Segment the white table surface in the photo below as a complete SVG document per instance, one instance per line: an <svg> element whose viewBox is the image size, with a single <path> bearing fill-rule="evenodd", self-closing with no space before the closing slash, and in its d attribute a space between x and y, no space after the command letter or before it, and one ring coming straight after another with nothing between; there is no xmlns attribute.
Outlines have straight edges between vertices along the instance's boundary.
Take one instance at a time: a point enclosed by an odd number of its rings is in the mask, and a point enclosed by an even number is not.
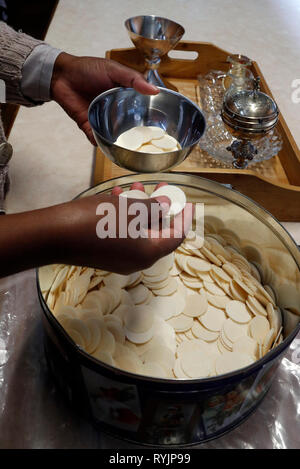
<svg viewBox="0 0 300 469"><path fill-rule="evenodd" d="M131 16L141 14L154 14L169 17L182 24L186 30L184 39L198 41L208 41L234 53L243 53L258 62L284 117L299 147L300 145L300 105L292 102L293 81L300 78L300 0L209 0L153 0L149 2L142 0L86 0L81 2L72 0L60 0L59 4L46 38L47 42L70 53L78 55L104 56L106 50L115 48L132 46L123 24L125 19ZM82 133L56 103L50 103L36 108L21 109L16 120L10 139L14 149L14 156L10 167L12 183L11 190L7 200L8 212L13 213L42 207L69 200L90 185L93 156L93 148ZM288 229L300 244L300 224L287 224Z"/></svg>

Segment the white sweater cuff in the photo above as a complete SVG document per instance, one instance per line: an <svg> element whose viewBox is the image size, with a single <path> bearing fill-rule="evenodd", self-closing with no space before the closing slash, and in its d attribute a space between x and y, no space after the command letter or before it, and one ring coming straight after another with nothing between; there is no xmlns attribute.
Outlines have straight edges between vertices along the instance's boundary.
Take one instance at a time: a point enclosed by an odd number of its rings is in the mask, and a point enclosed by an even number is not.
<svg viewBox="0 0 300 469"><path fill-rule="evenodd" d="M22 70L21 91L26 97L37 103L49 101L51 100L50 88L54 64L58 56L62 51L52 47L47 44L43 44L36 46L27 58L23 66Z"/></svg>

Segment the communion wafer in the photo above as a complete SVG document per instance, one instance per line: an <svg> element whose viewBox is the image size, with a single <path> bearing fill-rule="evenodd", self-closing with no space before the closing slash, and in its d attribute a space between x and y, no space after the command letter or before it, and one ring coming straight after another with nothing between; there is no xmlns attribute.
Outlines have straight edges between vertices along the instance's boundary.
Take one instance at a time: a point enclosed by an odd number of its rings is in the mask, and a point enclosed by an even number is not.
<svg viewBox="0 0 300 469"><path fill-rule="evenodd" d="M263 342L265 339L270 329L270 326L268 321L265 317L261 316L255 316L251 321L249 326L250 332L252 337L258 341Z"/></svg>
<svg viewBox="0 0 300 469"><path fill-rule="evenodd" d="M198 348L200 349L196 348L191 350L184 353L183 354L180 359L181 366L184 373L191 378L203 378L208 377L210 373L213 366L213 362L209 355L205 353L204 349Z"/></svg>
<svg viewBox="0 0 300 469"><path fill-rule="evenodd" d="M226 319L226 316L223 310L213 307L215 306L208 305L208 307L206 313L199 318L200 321L204 327L211 331L216 332L221 330L223 324Z"/></svg>
<svg viewBox="0 0 300 469"><path fill-rule="evenodd" d="M113 354L115 349L115 339L112 333L104 326L101 329L101 338L100 343L97 349L98 350L104 351Z"/></svg>
<svg viewBox="0 0 300 469"><path fill-rule="evenodd" d="M162 153L163 151L162 149L152 144L144 144L136 150L139 152L144 153Z"/></svg>
<svg viewBox="0 0 300 469"><path fill-rule="evenodd" d="M256 315L267 316L267 311L255 297L249 295L246 300L246 304L253 313L254 314Z"/></svg>
<svg viewBox="0 0 300 469"><path fill-rule="evenodd" d="M244 353L253 357L256 358L258 350L258 346L257 341L252 338L248 336L244 336L239 338L235 343L234 341L232 348L233 352L240 353Z"/></svg>
<svg viewBox="0 0 300 469"><path fill-rule="evenodd" d="M232 319L229 318L224 321L222 328L223 327L224 332L228 339L232 342L236 342L239 338L248 334L248 324L239 324L232 320Z"/></svg>
<svg viewBox="0 0 300 469"><path fill-rule="evenodd" d="M115 143L117 145L123 148L131 150L137 150L144 142L144 138L142 134L138 129L139 128L132 128L127 131L123 132L117 139Z"/></svg>
<svg viewBox="0 0 300 469"><path fill-rule="evenodd" d="M214 332L207 329L198 321L194 320L191 330L192 330L193 335L197 338L201 339L208 342L212 342L216 340L219 336L219 332Z"/></svg>
<svg viewBox="0 0 300 469"><path fill-rule="evenodd" d="M188 377L184 372L182 369L181 363L180 359L176 359L175 364L173 370L175 377L184 379L188 379Z"/></svg>
<svg viewBox="0 0 300 469"><path fill-rule="evenodd" d="M161 137L162 138L157 139L153 139L152 142L153 145L164 150L169 151L167 150L177 149L177 144L178 144L177 140L173 137L169 135L166 134Z"/></svg>
<svg viewBox="0 0 300 469"><path fill-rule="evenodd" d="M186 204L186 198L185 194L179 187L171 185L167 185L159 188L152 193L151 197L164 196L168 197L171 202L168 213L169 216L174 216L180 213L184 208Z"/></svg>
<svg viewBox="0 0 300 469"><path fill-rule="evenodd" d="M216 359L216 370L218 374L223 374L231 372L250 365L255 361L251 356L244 353L230 352L226 352Z"/></svg>
<svg viewBox="0 0 300 469"><path fill-rule="evenodd" d="M193 318L187 316L183 314L181 314L168 320L168 324L169 324L173 327L176 332L183 332L188 330L192 327L193 323Z"/></svg>
<svg viewBox="0 0 300 469"><path fill-rule="evenodd" d="M193 293L186 298L186 303L185 308L183 312L186 316L192 317L197 317L201 316L206 313L208 306L207 301L204 295L199 294L195 294Z"/></svg>
<svg viewBox="0 0 300 469"><path fill-rule="evenodd" d="M154 377L165 378L167 377L167 374L165 370L159 363L149 361L144 363L143 363L141 367L140 368L140 372L142 375Z"/></svg>
<svg viewBox="0 0 300 469"><path fill-rule="evenodd" d="M234 300L227 303L226 308L226 312L229 317L230 318L234 321L238 323L243 324L248 323L251 319L252 317L247 308L243 302L236 300Z"/></svg>
<svg viewBox="0 0 300 469"><path fill-rule="evenodd" d="M116 365L115 361L110 353L104 350L99 350L99 349L93 353L92 356L105 363L111 366L116 366Z"/></svg>

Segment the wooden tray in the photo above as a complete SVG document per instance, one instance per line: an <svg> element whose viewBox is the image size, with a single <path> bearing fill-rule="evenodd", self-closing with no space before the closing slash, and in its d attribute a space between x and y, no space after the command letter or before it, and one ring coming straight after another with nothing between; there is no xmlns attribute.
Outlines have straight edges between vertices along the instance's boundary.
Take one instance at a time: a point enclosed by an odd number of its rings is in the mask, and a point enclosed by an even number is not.
<svg viewBox="0 0 300 469"><path fill-rule="evenodd" d="M174 169L175 172L186 172L194 174L226 184L231 184L233 188L248 196L259 203L281 221L300 221L300 152L281 114L277 128L283 140L283 146L278 155L267 161L252 165L246 170L236 170L225 165L211 157L197 146L183 163ZM207 73L211 70L228 70L227 56L231 54L209 43L182 41L174 48L182 55L197 54L196 58L192 60L188 58L172 58L168 55L163 58L159 72L171 87L175 86L179 92L190 98L199 105L199 90L197 75ZM94 170L94 184L98 183L109 179L131 173L120 168L107 159L98 147ZM142 72L144 68L144 59L135 48L110 50L106 53L106 57ZM272 95L257 64L253 61L252 70L253 74L261 76L261 89L272 97Z"/></svg>

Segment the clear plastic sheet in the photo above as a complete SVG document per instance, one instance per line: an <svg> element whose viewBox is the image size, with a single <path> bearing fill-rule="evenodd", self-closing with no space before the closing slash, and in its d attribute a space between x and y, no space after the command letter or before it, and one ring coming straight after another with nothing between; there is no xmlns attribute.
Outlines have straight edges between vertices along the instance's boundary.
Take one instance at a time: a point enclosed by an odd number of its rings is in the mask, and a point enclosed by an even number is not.
<svg viewBox="0 0 300 469"><path fill-rule="evenodd" d="M66 404L55 388L47 369L43 347L42 313L37 296L34 271L31 271L0 281L0 448L84 448L133 449L142 447L112 438L98 432L88 423L76 415ZM228 434L216 440L195 447L198 448L257 448L281 449L300 448L300 334L290 348L277 373L275 381L269 393L256 412L244 423Z"/></svg>

